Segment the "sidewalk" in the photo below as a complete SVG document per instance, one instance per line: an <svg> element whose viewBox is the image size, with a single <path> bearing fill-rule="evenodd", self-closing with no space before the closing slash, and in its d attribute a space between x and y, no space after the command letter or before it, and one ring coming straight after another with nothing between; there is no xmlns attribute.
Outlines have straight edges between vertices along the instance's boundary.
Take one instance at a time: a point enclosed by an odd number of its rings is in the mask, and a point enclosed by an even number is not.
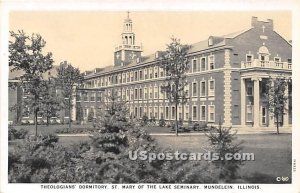
<svg viewBox="0 0 300 193"><path fill-rule="evenodd" d="M252 128L248 127L250 128L232 128L231 131L233 132L237 131L237 134L259 134L276 134L277 130L277 128L276 127L272 128ZM148 129L149 134L153 136L171 136L175 135L175 132L153 132L153 133L149 130ZM177 134L180 136L190 136L205 135L205 133L203 132L186 132L184 133L182 132ZM292 128L284 128L280 127L279 129L279 133L283 134L291 134L292 132Z"/></svg>

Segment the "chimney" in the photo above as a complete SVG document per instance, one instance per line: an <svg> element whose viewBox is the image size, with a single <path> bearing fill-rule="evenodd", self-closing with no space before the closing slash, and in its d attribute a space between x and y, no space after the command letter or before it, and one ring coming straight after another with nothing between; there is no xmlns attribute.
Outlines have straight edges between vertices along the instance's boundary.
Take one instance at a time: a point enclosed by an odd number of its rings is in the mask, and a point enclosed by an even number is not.
<svg viewBox="0 0 300 193"><path fill-rule="evenodd" d="M255 27L257 25L258 19L257 17L252 16L251 25L253 27Z"/></svg>

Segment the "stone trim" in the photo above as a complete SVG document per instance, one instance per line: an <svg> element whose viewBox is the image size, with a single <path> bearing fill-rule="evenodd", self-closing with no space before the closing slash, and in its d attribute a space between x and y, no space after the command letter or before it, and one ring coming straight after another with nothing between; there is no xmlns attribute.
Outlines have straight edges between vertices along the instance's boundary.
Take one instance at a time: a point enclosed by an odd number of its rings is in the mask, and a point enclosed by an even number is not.
<svg viewBox="0 0 300 193"><path fill-rule="evenodd" d="M231 74L230 55L230 51L229 49L225 49L224 60L225 58L224 69L224 120L223 125L229 127L227 126L232 126L231 115L231 105L232 101L231 92Z"/></svg>

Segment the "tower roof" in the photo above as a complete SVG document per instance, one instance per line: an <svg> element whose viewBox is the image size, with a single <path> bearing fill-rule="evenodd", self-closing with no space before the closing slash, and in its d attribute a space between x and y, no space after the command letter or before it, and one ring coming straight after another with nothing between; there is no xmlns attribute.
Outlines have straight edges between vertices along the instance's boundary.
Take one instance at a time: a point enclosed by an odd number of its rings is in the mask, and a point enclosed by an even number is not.
<svg viewBox="0 0 300 193"><path fill-rule="evenodd" d="M123 21L126 23L132 23L132 21L130 17L129 16L130 12L128 10L127 12L127 18Z"/></svg>

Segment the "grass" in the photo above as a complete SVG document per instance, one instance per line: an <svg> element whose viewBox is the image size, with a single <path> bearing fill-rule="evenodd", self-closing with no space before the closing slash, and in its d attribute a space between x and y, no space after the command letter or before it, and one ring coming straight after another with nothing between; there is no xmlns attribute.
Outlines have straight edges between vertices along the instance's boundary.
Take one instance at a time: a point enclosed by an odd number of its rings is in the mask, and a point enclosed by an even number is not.
<svg viewBox="0 0 300 193"><path fill-rule="evenodd" d="M241 166L240 175L244 178L249 179L249 181L255 182L276 183L276 177L287 176L291 180L292 148L292 134L248 134L246 135L238 135L238 141L244 140L243 148L242 152L251 153L255 153L255 161L245 161L243 166ZM181 136L177 137L173 136L154 136L157 140L159 145L166 148L170 147L181 152L204 152L204 148L208 145L207 137L202 135L203 136Z"/></svg>

